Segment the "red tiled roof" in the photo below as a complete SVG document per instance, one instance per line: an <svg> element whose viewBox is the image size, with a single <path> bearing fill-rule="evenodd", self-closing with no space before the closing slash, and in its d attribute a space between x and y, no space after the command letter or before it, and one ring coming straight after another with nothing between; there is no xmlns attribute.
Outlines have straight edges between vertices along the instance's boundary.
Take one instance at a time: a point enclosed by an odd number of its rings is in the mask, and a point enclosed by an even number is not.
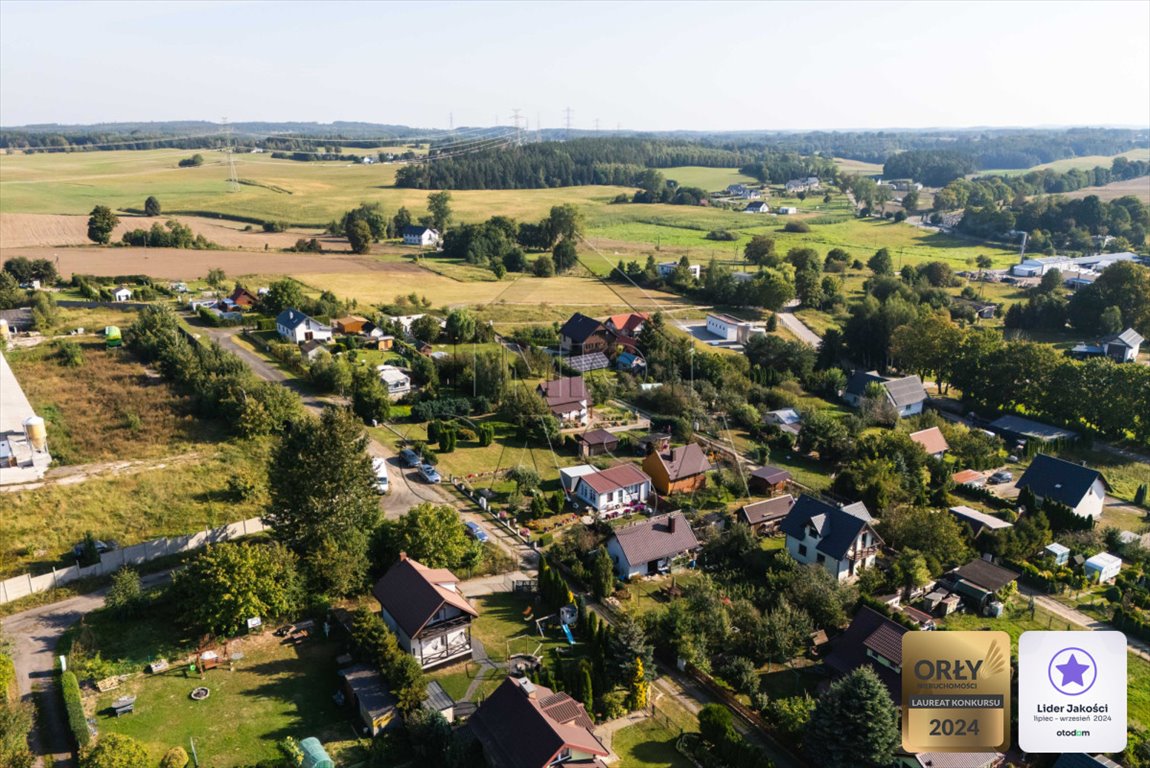
<svg viewBox="0 0 1150 768"><path fill-rule="evenodd" d="M949 450L949 446L944 436L938 427L933 427L909 434L910 439L923 447L927 454L933 455L939 453Z"/></svg>
<svg viewBox="0 0 1150 768"><path fill-rule="evenodd" d="M953 474L952 477L953 482L957 485L962 485L982 478L982 473L975 470L968 469Z"/></svg>
<svg viewBox="0 0 1150 768"><path fill-rule="evenodd" d="M613 326L616 330L628 333L633 333L635 329L649 319L649 315L645 313L625 313L611 316L606 319L605 323Z"/></svg>

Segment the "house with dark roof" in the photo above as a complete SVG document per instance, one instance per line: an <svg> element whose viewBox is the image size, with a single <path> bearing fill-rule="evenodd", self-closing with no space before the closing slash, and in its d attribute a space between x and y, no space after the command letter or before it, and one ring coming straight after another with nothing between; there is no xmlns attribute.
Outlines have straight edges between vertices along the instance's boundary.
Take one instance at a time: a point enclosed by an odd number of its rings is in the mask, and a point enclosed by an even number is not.
<svg viewBox="0 0 1150 768"><path fill-rule="evenodd" d="M332 337L332 328L317 321L297 309L291 308L284 308L275 319L277 333L282 338L293 343L299 343L310 340L321 341L330 341Z"/></svg>
<svg viewBox="0 0 1150 768"><path fill-rule="evenodd" d="M941 431L938 427L930 427L930 428L910 433L909 438L914 442L922 446L925 452L929 455L936 458L942 458L949 449L949 445Z"/></svg>
<svg viewBox="0 0 1150 768"><path fill-rule="evenodd" d="M1005 763L1005 757L1002 753L992 752L922 752L900 758L900 765L905 765L909 768L998 768Z"/></svg>
<svg viewBox="0 0 1150 768"><path fill-rule="evenodd" d="M670 448L665 451L650 451L642 462L643 469L651 479L653 486L658 493L665 496L674 493L689 493L704 488L706 484L706 475L713 467L706 454L698 444L692 442L683 446Z"/></svg>
<svg viewBox="0 0 1150 768"><path fill-rule="evenodd" d="M976 559L942 576L940 582L964 600L968 606L980 612L993 600L995 593L1011 582L1017 579L1020 574L982 559Z"/></svg>
<svg viewBox="0 0 1150 768"><path fill-rule="evenodd" d="M1044 454L1038 453L1016 484L1019 489L1028 488L1041 504L1047 498L1071 508L1077 515L1097 519L1102 513L1106 492L1109 487L1101 473L1085 466Z"/></svg>
<svg viewBox="0 0 1150 768"><path fill-rule="evenodd" d="M897 411L899 417L921 414L927 396L921 380L917 375L895 378L884 377L873 371L865 372L857 371L849 378L842 398L853 407L861 407L869 385L874 382L880 384L885 391L887 398Z"/></svg>
<svg viewBox="0 0 1150 768"><path fill-rule="evenodd" d="M481 746L490 768L548 768L559 765L586 766L590 768L606 768L602 759L611 753L593 733L593 725L583 706L565 693L552 691L525 678L509 677L482 703L471 717L467 725Z"/></svg>
<svg viewBox="0 0 1150 768"><path fill-rule="evenodd" d="M872 525L873 519L862 502L839 507L803 493L790 509L780 526L786 537L786 549L796 561L804 564L815 563L823 567L838 580L853 580L864 569L874 565L876 555L883 542Z"/></svg>
<svg viewBox="0 0 1150 768"><path fill-rule="evenodd" d="M902 636L911 630L864 605L858 610L846 631L832 642L830 651L825 658L826 665L838 676L846 675L863 666L870 666L887 688L896 704L901 702Z"/></svg>
<svg viewBox="0 0 1150 768"><path fill-rule="evenodd" d="M1145 340L1134 328L1129 328L1119 334L1114 334L1101 338L1101 344L1105 355L1121 363L1136 361L1140 346Z"/></svg>
<svg viewBox="0 0 1150 768"><path fill-rule="evenodd" d="M603 429L596 429L576 435L575 439L578 447L580 457L585 458L614 452L618 447L618 440L617 436Z"/></svg>
<svg viewBox="0 0 1150 768"><path fill-rule="evenodd" d="M787 494L769 499L755 502L742 506L737 513L737 518L740 522L749 526L756 535L769 535L778 531L782 521L788 514L795 501L791 495Z"/></svg>
<svg viewBox="0 0 1150 768"><path fill-rule="evenodd" d="M757 213L762 214L769 213L770 209L768 203L761 201L757 201L748 203L743 210L744 213Z"/></svg>
<svg viewBox="0 0 1150 768"><path fill-rule="evenodd" d="M614 530L607 542L607 550L615 565L616 572L621 579L628 579L634 576L650 575L669 571L675 563L691 558L701 545L681 511L658 516Z"/></svg>
<svg viewBox="0 0 1150 768"><path fill-rule="evenodd" d="M401 553L400 558L375 585L373 593L380 604L382 619L396 635L401 648L413 655L424 669L463 659L470 659L472 654L471 621L479 614L459 591L457 578L450 570L429 568Z"/></svg>
<svg viewBox="0 0 1150 768"><path fill-rule="evenodd" d="M541 382L537 389L546 402L552 414L562 423L573 423L585 426L589 423L590 417L589 400L583 376L572 376Z"/></svg>
<svg viewBox="0 0 1150 768"><path fill-rule="evenodd" d="M627 462L603 470L599 470L578 476L573 495L577 500L586 504L600 517L613 517L627 511L644 509L651 490L651 479L635 464Z"/></svg>
<svg viewBox="0 0 1150 768"><path fill-rule="evenodd" d="M560 329L560 349L563 354L580 355L596 352L607 352L611 344L611 334L603 323L576 311L563 325Z"/></svg>
<svg viewBox="0 0 1150 768"><path fill-rule="evenodd" d="M784 492L787 486L792 480L792 474L787 470L771 466L764 466L751 471L747 479L749 489L753 492L758 492L773 495Z"/></svg>

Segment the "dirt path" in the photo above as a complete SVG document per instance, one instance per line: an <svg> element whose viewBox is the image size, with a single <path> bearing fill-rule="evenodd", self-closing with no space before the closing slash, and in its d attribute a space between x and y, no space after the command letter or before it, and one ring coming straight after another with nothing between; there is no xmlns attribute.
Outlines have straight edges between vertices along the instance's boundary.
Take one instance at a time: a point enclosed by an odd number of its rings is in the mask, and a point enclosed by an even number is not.
<svg viewBox="0 0 1150 768"><path fill-rule="evenodd" d="M1032 588L1024 585L1019 585L1020 593L1029 596L1033 596L1035 603L1039 606L1072 624L1092 630L1101 631L1117 631L1114 626L1067 606ZM1150 662L1150 645L1139 639L1127 635L1127 644L1130 652Z"/></svg>
<svg viewBox="0 0 1150 768"><path fill-rule="evenodd" d="M49 470L41 481L30 483L0 486L0 492L10 492L34 490L50 485L75 485L93 478L107 475L126 476L152 470L165 468L198 460L204 455L199 452L189 452L172 456L156 459L126 460L57 467Z"/></svg>
<svg viewBox="0 0 1150 768"><path fill-rule="evenodd" d="M804 343L816 348L820 347L822 341L820 337L793 314L793 310L797 306L797 302L791 302L781 311L775 314L781 323Z"/></svg>

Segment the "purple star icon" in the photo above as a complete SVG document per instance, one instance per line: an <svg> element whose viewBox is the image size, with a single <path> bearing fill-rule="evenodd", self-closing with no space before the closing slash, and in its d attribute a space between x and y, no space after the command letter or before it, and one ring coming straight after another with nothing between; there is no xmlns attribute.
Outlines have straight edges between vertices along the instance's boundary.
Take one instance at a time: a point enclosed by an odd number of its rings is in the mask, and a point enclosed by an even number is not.
<svg viewBox="0 0 1150 768"><path fill-rule="evenodd" d="M1064 686L1071 682L1075 682L1079 685L1085 685L1083 678L1083 673L1091 667L1088 665L1077 662L1076 656L1072 653L1067 663L1054 667L1061 672L1062 676L1061 686Z"/></svg>
<svg viewBox="0 0 1150 768"><path fill-rule="evenodd" d="M1097 680L1098 672L1097 664L1090 653L1079 647L1068 647L1060 650L1051 657L1048 667L1048 676L1050 684L1060 693L1067 696L1078 696L1091 689ZM1056 669L1061 675L1061 682L1056 682L1053 674Z"/></svg>

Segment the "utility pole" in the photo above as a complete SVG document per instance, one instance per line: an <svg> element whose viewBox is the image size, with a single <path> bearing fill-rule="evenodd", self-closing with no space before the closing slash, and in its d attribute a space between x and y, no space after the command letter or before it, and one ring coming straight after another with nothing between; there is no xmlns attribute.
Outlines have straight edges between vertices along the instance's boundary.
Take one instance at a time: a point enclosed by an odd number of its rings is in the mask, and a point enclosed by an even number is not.
<svg viewBox="0 0 1150 768"><path fill-rule="evenodd" d="M595 131L598 132L600 128L600 122L599 118L595 118L594 123L595 127Z"/></svg>
<svg viewBox="0 0 1150 768"><path fill-rule="evenodd" d="M520 110L516 108L512 110L513 114L513 122L516 132L516 142L517 146L522 146L522 130L520 126Z"/></svg>

